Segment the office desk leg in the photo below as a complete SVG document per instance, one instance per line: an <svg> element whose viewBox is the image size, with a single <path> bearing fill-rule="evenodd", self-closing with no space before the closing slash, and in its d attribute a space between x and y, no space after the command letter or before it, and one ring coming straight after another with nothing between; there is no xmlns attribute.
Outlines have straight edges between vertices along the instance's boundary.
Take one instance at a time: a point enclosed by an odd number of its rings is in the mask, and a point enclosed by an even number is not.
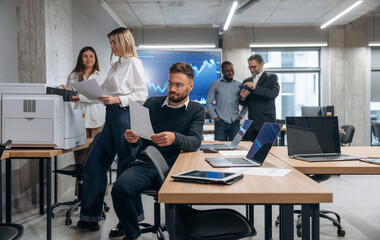
<svg viewBox="0 0 380 240"><path fill-rule="evenodd" d="M39 201L40 215L44 215L44 197L45 199L44 192L44 160L45 159L41 158L39 160Z"/></svg>
<svg viewBox="0 0 380 240"><path fill-rule="evenodd" d="M294 205L288 204L281 204L280 207L280 239L283 240L289 240L294 239L294 219L293 217Z"/></svg>
<svg viewBox="0 0 380 240"><path fill-rule="evenodd" d="M315 240L319 240L320 238L320 226L319 209L319 204L312 204L311 207L312 226L312 239Z"/></svg>
<svg viewBox="0 0 380 240"><path fill-rule="evenodd" d="M51 166L52 159L50 158L48 159L47 160L47 169L46 167L47 177L47 204L47 240L51 240L52 233L51 232L51 219L52 215L51 204Z"/></svg>
<svg viewBox="0 0 380 240"><path fill-rule="evenodd" d="M264 206L265 210L265 239L268 240L272 240L272 205L266 205Z"/></svg>
<svg viewBox="0 0 380 240"><path fill-rule="evenodd" d="M11 180L12 176L11 167L11 158L7 158L9 159L6 159L6 223L11 223L11 208L12 210L11 196L12 192L11 191L11 184L12 186Z"/></svg>
<svg viewBox="0 0 380 240"><path fill-rule="evenodd" d="M246 207L246 216L248 220L248 221L252 223L253 226L254 224L254 205L252 204L247 204Z"/></svg>
<svg viewBox="0 0 380 240"><path fill-rule="evenodd" d="M301 228L302 234L302 240L310 240L310 205L308 204L303 204L302 207L301 211L302 229Z"/></svg>
<svg viewBox="0 0 380 240"><path fill-rule="evenodd" d="M58 179L56 171L57 169L57 156L55 156L54 159L54 203L55 205L58 201Z"/></svg>

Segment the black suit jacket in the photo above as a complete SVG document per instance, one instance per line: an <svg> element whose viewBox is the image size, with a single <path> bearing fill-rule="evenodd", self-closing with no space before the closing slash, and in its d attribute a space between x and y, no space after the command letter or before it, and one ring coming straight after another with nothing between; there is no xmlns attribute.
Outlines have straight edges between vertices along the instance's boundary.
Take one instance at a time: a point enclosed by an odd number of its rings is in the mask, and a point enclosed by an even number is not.
<svg viewBox="0 0 380 240"><path fill-rule="evenodd" d="M264 72L263 73L257 83L255 90L248 95L244 101L240 100L240 104L248 106L248 118L253 121L253 126L256 131L259 131L264 122L275 122L276 117L275 100L279 93L280 88L277 75ZM243 81L243 84L247 82L253 82L253 77L249 77Z"/></svg>

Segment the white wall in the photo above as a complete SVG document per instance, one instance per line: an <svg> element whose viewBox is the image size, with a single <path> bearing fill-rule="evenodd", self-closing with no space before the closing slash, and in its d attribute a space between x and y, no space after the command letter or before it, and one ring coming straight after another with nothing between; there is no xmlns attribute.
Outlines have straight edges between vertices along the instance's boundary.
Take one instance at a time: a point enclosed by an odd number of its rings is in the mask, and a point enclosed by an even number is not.
<svg viewBox="0 0 380 240"><path fill-rule="evenodd" d="M0 83L14 83L18 82L18 67L17 32L17 14L16 9L17 5L17 1L11 0L1 0L0 3L0 67L0 72L1 74L0 79Z"/></svg>
<svg viewBox="0 0 380 240"><path fill-rule="evenodd" d="M72 0L72 31L73 53L72 67L70 71L75 67L77 57L81 49L86 46L92 46L97 53L100 65L101 71L107 73L110 67L110 56L111 52L109 46L109 42L107 36L108 33L119 27L119 26L100 5L97 0L80 0L82 1Z"/></svg>

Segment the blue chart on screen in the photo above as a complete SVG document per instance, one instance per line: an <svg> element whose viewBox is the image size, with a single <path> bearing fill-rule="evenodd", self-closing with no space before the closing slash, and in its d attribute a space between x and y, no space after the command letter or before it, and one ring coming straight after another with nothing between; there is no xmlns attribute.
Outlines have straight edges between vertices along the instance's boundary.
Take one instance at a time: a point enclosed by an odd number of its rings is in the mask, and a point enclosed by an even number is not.
<svg viewBox="0 0 380 240"><path fill-rule="evenodd" d="M149 97L156 96L167 96L168 89L168 83L169 69L174 63L181 62L189 63L193 67L194 73L194 87L190 94L190 99L205 104L209 87L216 80L220 78L220 69L221 51L212 51L208 52L200 51L147 51L139 50L138 53L139 58L143 61L143 65L147 76L147 88L148 86Z"/></svg>

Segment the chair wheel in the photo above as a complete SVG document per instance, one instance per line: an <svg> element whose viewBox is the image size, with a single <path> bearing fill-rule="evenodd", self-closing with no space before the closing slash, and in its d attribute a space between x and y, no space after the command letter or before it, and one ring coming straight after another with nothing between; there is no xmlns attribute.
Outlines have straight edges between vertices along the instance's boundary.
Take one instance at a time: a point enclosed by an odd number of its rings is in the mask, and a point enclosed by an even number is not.
<svg viewBox="0 0 380 240"><path fill-rule="evenodd" d="M106 219L106 215L103 211L102 218L101 216L102 220L104 220Z"/></svg>
<svg viewBox="0 0 380 240"><path fill-rule="evenodd" d="M301 229L297 229L297 235L298 237L302 237L302 233Z"/></svg>
<svg viewBox="0 0 380 240"><path fill-rule="evenodd" d="M70 219L66 219L65 222L66 225L71 225L72 224L72 220Z"/></svg>
<svg viewBox="0 0 380 240"><path fill-rule="evenodd" d="M104 208L105 213L106 211L107 213L110 209L110 207L106 206Z"/></svg>
<svg viewBox="0 0 380 240"><path fill-rule="evenodd" d="M76 208L74 208L73 211L76 212L78 211L78 207Z"/></svg>
<svg viewBox="0 0 380 240"><path fill-rule="evenodd" d="M279 227L279 223L280 224L278 219L276 220L275 221L275 226L278 227Z"/></svg>
<svg viewBox="0 0 380 240"><path fill-rule="evenodd" d="M339 230L338 229L337 234L339 237L344 237L345 235L345 230Z"/></svg>

